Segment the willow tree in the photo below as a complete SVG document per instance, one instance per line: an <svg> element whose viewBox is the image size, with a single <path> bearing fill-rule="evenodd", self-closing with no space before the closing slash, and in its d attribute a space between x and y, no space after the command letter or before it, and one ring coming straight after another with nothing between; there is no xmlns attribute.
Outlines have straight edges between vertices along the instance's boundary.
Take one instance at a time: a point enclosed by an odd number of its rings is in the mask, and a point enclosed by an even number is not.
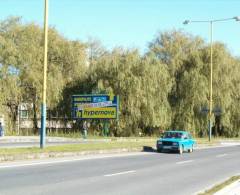
<svg viewBox="0 0 240 195"><path fill-rule="evenodd" d="M200 107L201 103L201 99L206 99L205 90L199 89L200 94L195 90L199 81L205 82L207 80L199 75L199 71L202 71L204 65L199 58L199 53L204 46L204 42L200 38L189 35L180 31L171 31L167 32L159 33L153 41L149 45L149 50L158 58L160 62L167 64L168 70L172 80L173 84L171 92L169 94L169 100L172 110L172 122L171 126L175 129L185 129L194 130L194 110L200 110L200 108L196 109L196 107ZM201 86L205 85L207 83L203 83Z"/></svg>
<svg viewBox="0 0 240 195"><path fill-rule="evenodd" d="M38 127L37 124L37 120L39 116L39 110L41 99L42 90L43 60L43 47L44 43L43 38L43 29L39 26L33 23L27 24L23 24L19 18L12 18L6 20L1 23L1 38L7 43L4 48L2 48L4 59L5 59L11 62L2 64L7 64L17 70L18 83L18 87L21 88L21 102L28 103L32 106L33 119L35 132L37 132ZM62 97L62 92L64 87L73 81L79 79L84 73L86 69L86 61L87 63L85 45L77 41L70 41L61 36L55 29L49 29L49 56L48 61L47 100L48 108L52 109L57 106Z"/></svg>
<svg viewBox="0 0 240 195"><path fill-rule="evenodd" d="M9 33L9 29L13 28L17 31L16 25L20 19L18 18L11 18L8 20L0 22L0 115L3 115L7 123L5 124L7 129L11 130L15 127L15 123L17 115L17 108L19 103L21 99L21 89L19 88L20 82L18 75L18 71L14 65L17 61L16 57L18 53L13 40L14 35L13 33Z"/></svg>
<svg viewBox="0 0 240 195"><path fill-rule="evenodd" d="M172 118L172 128L177 129L187 129L199 135L207 135L207 113L201 112L203 108L208 108L209 96L210 60L210 46L202 40L180 31L172 31L170 32L160 33L150 44L149 49L160 61L166 63L169 68L169 72L173 81L173 87L171 92L169 95L169 100L173 113ZM240 80L237 68L238 61L228 52L225 45L219 43L213 44L213 92L214 114L215 118L213 131L215 135L237 135L237 127L239 115L237 110L238 106L238 92L236 92L239 87L239 80Z"/></svg>
<svg viewBox="0 0 240 195"><path fill-rule="evenodd" d="M229 51L227 50L226 46L220 43L215 43L213 49L213 92L213 109L216 111L220 110L222 112L215 115L215 121L214 130L216 134L220 135L235 136L239 135L239 122L240 118L239 111L239 92L240 82L239 65L239 61L231 55Z"/></svg>
<svg viewBox="0 0 240 195"><path fill-rule="evenodd" d="M148 56L142 57L137 50L126 50L118 48L99 59L95 66L91 68L91 82L94 83L93 90L105 91L120 96L120 117L119 128L115 131L115 135L127 135L138 134L140 130L147 134L151 134L154 128L165 128L170 125L171 118L169 114L170 108L168 101L168 94L171 88L171 80L166 66L158 61L154 56L150 54Z"/></svg>

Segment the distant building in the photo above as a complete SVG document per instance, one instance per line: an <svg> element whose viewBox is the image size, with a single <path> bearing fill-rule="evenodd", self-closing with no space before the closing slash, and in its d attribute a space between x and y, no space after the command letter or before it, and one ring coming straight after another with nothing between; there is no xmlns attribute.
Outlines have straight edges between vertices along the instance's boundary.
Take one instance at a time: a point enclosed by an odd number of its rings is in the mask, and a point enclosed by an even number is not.
<svg viewBox="0 0 240 195"><path fill-rule="evenodd" d="M31 129L34 127L33 122L33 104L25 103L20 103L18 107L18 110L17 123L16 123L18 131L19 131L22 129ZM65 117L66 118L54 116L49 116L49 112L47 110L47 116L46 127L50 129L67 129L72 128L72 120ZM37 119L37 125L39 129L41 126L41 120L40 115Z"/></svg>

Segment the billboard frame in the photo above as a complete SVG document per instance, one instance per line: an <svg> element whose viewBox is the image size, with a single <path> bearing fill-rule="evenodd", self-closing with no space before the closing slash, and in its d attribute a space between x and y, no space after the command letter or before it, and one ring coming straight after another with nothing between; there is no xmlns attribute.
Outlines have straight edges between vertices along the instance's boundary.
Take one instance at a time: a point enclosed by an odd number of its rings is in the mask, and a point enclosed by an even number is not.
<svg viewBox="0 0 240 195"><path fill-rule="evenodd" d="M117 96L110 94L77 94L71 96L72 102L71 101L72 107L71 106L72 112L72 118L75 120L97 119L119 119L119 96Z"/></svg>

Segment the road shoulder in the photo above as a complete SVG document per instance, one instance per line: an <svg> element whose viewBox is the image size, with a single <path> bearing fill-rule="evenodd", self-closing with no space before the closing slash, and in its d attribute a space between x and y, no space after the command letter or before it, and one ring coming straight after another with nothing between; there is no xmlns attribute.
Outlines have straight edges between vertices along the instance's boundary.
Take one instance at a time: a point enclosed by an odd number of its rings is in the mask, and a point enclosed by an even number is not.
<svg viewBox="0 0 240 195"><path fill-rule="evenodd" d="M208 189L203 192L196 193L199 195L238 195L240 192L240 173L239 175L231 177L224 181L219 183Z"/></svg>

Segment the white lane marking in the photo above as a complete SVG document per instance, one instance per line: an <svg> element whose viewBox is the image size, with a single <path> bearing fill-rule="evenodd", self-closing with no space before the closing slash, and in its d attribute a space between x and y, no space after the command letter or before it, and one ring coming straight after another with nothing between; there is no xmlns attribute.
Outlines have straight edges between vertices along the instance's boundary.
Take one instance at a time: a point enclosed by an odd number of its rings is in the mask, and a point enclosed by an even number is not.
<svg viewBox="0 0 240 195"><path fill-rule="evenodd" d="M184 164L193 162L193 160L188 160L186 161L182 161L175 163L178 164Z"/></svg>
<svg viewBox="0 0 240 195"><path fill-rule="evenodd" d="M217 155L216 157L218 158L223 157L229 155L225 153L223 154Z"/></svg>
<svg viewBox="0 0 240 195"><path fill-rule="evenodd" d="M36 162L28 163L20 164L4 165L0 165L0 169L9 168L23 167L30 166L44 165L53 164L68 162L71 162L85 160L83 159L73 159L71 160L62 160L58 161L44 162Z"/></svg>
<svg viewBox="0 0 240 195"><path fill-rule="evenodd" d="M137 172L135 170L131 170L131 171L117 172L119 173L107 174L103 176L108 177L120 175L132 173L133 173Z"/></svg>

